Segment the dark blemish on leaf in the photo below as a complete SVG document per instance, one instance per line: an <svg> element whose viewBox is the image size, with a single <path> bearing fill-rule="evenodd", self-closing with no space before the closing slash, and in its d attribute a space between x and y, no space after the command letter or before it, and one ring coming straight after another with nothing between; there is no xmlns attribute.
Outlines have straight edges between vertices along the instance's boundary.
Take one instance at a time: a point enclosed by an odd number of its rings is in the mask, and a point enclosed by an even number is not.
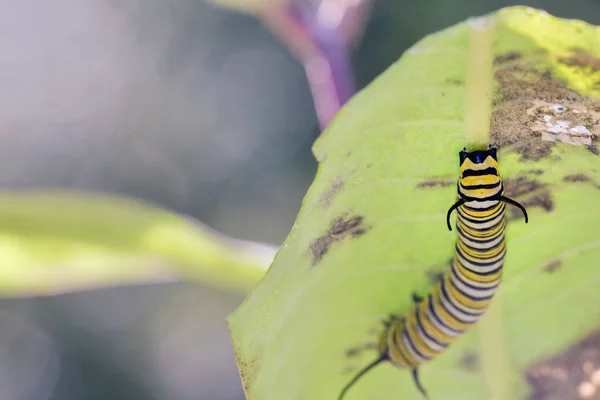
<svg viewBox="0 0 600 400"><path fill-rule="evenodd" d="M559 269L562 263L563 262L559 259L557 259L550 262L546 265L543 268L544 271L548 273L552 273Z"/></svg>
<svg viewBox="0 0 600 400"><path fill-rule="evenodd" d="M372 166L372 164L367 164L366 166L367 168L371 168Z"/></svg>
<svg viewBox="0 0 600 400"><path fill-rule="evenodd" d="M376 344L372 343L368 343L363 345L350 348L346 350L345 355L348 359L349 358L355 357L359 355L363 352L368 350L372 350L377 348Z"/></svg>
<svg viewBox="0 0 600 400"><path fill-rule="evenodd" d="M508 179L504 181L505 187L504 196L518 200L526 209L538 207L548 212L552 211L554 205L549 191L544 188L547 186L535 180L524 177L520 177L515 179ZM507 220L510 221L523 218L522 213L517 207L507 207Z"/></svg>
<svg viewBox="0 0 600 400"><path fill-rule="evenodd" d="M326 236L321 236L314 240L310 245L310 250L313 257L312 266L315 266L324 256L328 252L330 243L332 241L330 237Z"/></svg>
<svg viewBox="0 0 600 400"><path fill-rule="evenodd" d="M511 101L534 100L542 100L551 101L566 100L575 101L582 100L585 98L565 85L565 84L554 79L551 71L546 71L542 73L534 69L521 66L522 65L509 65L498 69L495 73L495 77L499 85L499 93L503 102Z"/></svg>
<svg viewBox="0 0 600 400"><path fill-rule="evenodd" d="M584 50L579 48L574 48L569 56L565 57L559 59L559 61L566 65L580 68L589 72L594 73L600 70L600 60L594 57Z"/></svg>
<svg viewBox="0 0 600 400"><path fill-rule="evenodd" d="M505 190L504 195L511 198L518 197L536 190L544 186L539 182L533 179L530 179L526 177L519 177L515 179L508 179L504 180L504 184Z"/></svg>
<svg viewBox="0 0 600 400"><path fill-rule="evenodd" d="M447 79L445 82L449 84L459 86L464 84L464 81L458 79L454 79L450 78L451 79Z"/></svg>
<svg viewBox="0 0 600 400"><path fill-rule="evenodd" d="M479 359L478 354L471 350L466 350L459 359L457 363L459 368L468 372L475 372L479 370Z"/></svg>
<svg viewBox="0 0 600 400"><path fill-rule="evenodd" d="M416 187L419 189L424 188L441 187L445 187L449 186L456 185L456 181L455 180L449 181L451 180L433 179L427 179L429 180L422 181L418 183Z"/></svg>
<svg viewBox="0 0 600 400"><path fill-rule="evenodd" d="M587 146L586 146L589 152L595 155L600 155L600 152L597 146L598 142L598 136L593 136L592 139L592 143Z"/></svg>
<svg viewBox="0 0 600 400"><path fill-rule="evenodd" d="M525 208L530 209L528 208L538 207L542 209L547 212L553 211L554 207L554 202L550 196L550 192L546 191L536 193L536 194L521 201L521 203ZM518 218L522 218L521 211L517 209L513 211L512 215Z"/></svg>
<svg viewBox="0 0 600 400"><path fill-rule="evenodd" d="M521 65L508 64L497 69L495 73L495 79L499 85L493 100L494 108L492 112L490 129L491 141L501 148L508 147L508 151L519 153L522 161L531 160L536 161L549 156L556 143L567 140L585 140L576 136L555 137L546 133L547 125L544 119L547 114L553 117L552 122L559 119L567 120L574 126L582 125L595 135L599 128L597 118L593 114L598 100L583 96L569 88L549 71L541 73L533 68L528 68ZM552 108L556 104L561 105L567 110L557 115Z"/></svg>
<svg viewBox="0 0 600 400"><path fill-rule="evenodd" d="M574 344L552 358L535 364L523 372L532 390L527 400L581 400L582 398L579 393L579 388L582 383L591 381L591 376L600 366L600 332L596 331L579 342ZM599 397L595 396L588 399L595 399Z"/></svg>
<svg viewBox="0 0 600 400"><path fill-rule="evenodd" d="M494 65L502 64L508 62L516 60L521 58L522 54L518 52L513 51L496 56L494 60Z"/></svg>
<svg viewBox="0 0 600 400"><path fill-rule="evenodd" d="M367 228L357 228L351 232L352 237L357 237L362 235L367 232Z"/></svg>
<svg viewBox="0 0 600 400"><path fill-rule="evenodd" d="M358 355L362 352L363 349L360 347L352 347L354 348L347 349L345 355L349 358L354 357Z"/></svg>
<svg viewBox="0 0 600 400"><path fill-rule="evenodd" d="M540 169L536 169L534 170L530 170L526 172L534 175L540 175L544 173L544 171Z"/></svg>
<svg viewBox="0 0 600 400"><path fill-rule="evenodd" d="M563 177L563 180L567 182L583 182L588 181L591 179L589 177L583 174L575 174L571 175L567 175Z"/></svg>
<svg viewBox="0 0 600 400"><path fill-rule="evenodd" d="M363 217L361 216L355 216L348 219L344 219L344 216L335 219L332 223L329 232L329 236L337 238L341 238L344 234L345 235L354 228L358 227L362 223ZM361 227L357 229L362 229Z"/></svg>
<svg viewBox="0 0 600 400"><path fill-rule="evenodd" d="M310 245L310 251L312 255L312 265L313 267L318 264L329 250L332 243L342 240L348 235L353 238L361 237L372 227L363 225L363 216L358 216L348 217L348 213L345 213L331 221L330 226L327 233L313 240Z"/></svg>
<svg viewBox="0 0 600 400"><path fill-rule="evenodd" d="M337 196L344 188L344 181L338 176L331 184L327 190L321 195L320 200L321 205L326 208L330 206L332 202Z"/></svg>
<svg viewBox="0 0 600 400"><path fill-rule="evenodd" d="M445 93L443 92L441 92L441 94L444 98L445 97Z"/></svg>
<svg viewBox="0 0 600 400"><path fill-rule="evenodd" d="M346 155L346 157L349 157L351 155L351 151L348 151Z"/></svg>

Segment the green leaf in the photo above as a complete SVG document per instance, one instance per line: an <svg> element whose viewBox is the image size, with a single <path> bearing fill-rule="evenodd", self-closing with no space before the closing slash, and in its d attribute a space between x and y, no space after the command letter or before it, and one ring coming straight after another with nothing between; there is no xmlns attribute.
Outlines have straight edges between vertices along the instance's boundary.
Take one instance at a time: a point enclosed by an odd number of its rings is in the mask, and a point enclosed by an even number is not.
<svg viewBox="0 0 600 400"><path fill-rule="evenodd" d="M424 38L344 107L313 148L320 163L318 173L304 200L295 225L263 280L227 321L248 400L333 399L358 370L377 357L375 349L358 350L365 343L373 344L382 328L380 321L390 313L403 314L412 306L411 292L426 293L452 257L456 236L445 229L445 212L455 200L459 150L491 142L499 146L500 173L505 181L506 193L529 208L530 222L525 225L518 210L509 207L505 269L502 287L483 319L444 353L421 368L421 379L432 399L485 399L508 400L524 398L529 389L523 375L528 368L562 352L576 350L572 345L600 327L600 275L596 264L600 256L600 202L600 159L596 144L600 115L600 30L581 21L558 19L544 12L522 7L506 8L477 20L468 21ZM408 372L383 363L364 376L349 392L346 399L421 398ZM579 380L566 382L564 387L577 388ZM578 370L579 363L562 371Z"/></svg>
<svg viewBox="0 0 600 400"><path fill-rule="evenodd" d="M183 279L198 280L227 289L246 292L260 279L273 256L275 250L269 246L229 239L189 219L144 203L125 198L81 193L49 192L29 192L0 192L0 296L18 296L43 295L116 285L161 282Z"/></svg>

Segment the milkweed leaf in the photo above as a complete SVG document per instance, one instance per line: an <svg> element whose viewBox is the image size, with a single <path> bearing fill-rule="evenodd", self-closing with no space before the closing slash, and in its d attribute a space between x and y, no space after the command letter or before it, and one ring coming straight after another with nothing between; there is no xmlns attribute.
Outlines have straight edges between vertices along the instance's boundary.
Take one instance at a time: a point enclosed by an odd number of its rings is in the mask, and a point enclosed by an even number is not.
<svg viewBox="0 0 600 400"><path fill-rule="evenodd" d="M263 275L275 252L271 246L230 239L213 231L197 222L145 203L127 198L79 192L53 192L25 191L21 192L0 192L0 296L14 297L55 294L108 286L162 282L178 280L196 280L228 290L247 292Z"/></svg>
<svg viewBox="0 0 600 400"><path fill-rule="evenodd" d="M383 318L392 313L402 315L412 306L411 293L426 294L452 257L455 235L445 228L445 212L455 199L459 149L480 141L477 133L466 125L488 109L488 139L499 148L500 172L505 181L506 195L528 207L530 222L524 225L519 210L508 209L507 251L502 288L483 319L444 353L421 369L421 379L433 400L522 399L542 386L530 387L531 369L550 360L582 360L559 355L582 348L576 344L600 329L600 274L596 263L600 256L600 160L597 139L600 128L600 30L581 21L557 18L539 10L515 6L492 13L485 20L467 21L422 39L347 104L312 148L319 163L318 173L305 198L295 225L264 278L228 321L238 364L248 400L336 399L343 386L378 354L373 348ZM380 398L421 399L409 373L385 364L370 371L349 392L346 400ZM580 364L559 367L565 399L575 395L580 379ZM478 54L487 50L492 58L487 71L468 68ZM493 40L475 40L477 23L493 24ZM474 81L492 88L471 99Z"/></svg>

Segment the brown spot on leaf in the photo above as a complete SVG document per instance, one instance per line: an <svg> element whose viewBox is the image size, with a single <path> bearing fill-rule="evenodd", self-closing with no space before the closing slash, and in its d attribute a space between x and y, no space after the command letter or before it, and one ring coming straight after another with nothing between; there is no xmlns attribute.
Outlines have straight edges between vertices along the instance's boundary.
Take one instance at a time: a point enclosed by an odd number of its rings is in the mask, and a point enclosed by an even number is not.
<svg viewBox="0 0 600 400"><path fill-rule="evenodd" d="M451 79L447 79L445 82L451 85L454 85L459 86L464 84L464 81L458 79L454 79L450 78Z"/></svg>
<svg viewBox="0 0 600 400"><path fill-rule="evenodd" d="M548 360L542 361L526 370L523 374L533 389L527 400L581 400L580 388L583 383L590 382L592 376L600 367L600 332L596 331L584 339L567 348L563 352ZM598 399L598 396L587 398L590 399Z"/></svg>
<svg viewBox="0 0 600 400"><path fill-rule="evenodd" d="M363 345L354 347L347 349L345 354L347 358L350 358L355 357L362 353L363 351L377 349L377 347L375 343L368 343Z"/></svg>
<svg viewBox="0 0 600 400"><path fill-rule="evenodd" d="M590 179L589 177L583 174L575 174L571 175L567 175L563 177L563 180L567 182L580 182L589 181Z"/></svg>
<svg viewBox="0 0 600 400"><path fill-rule="evenodd" d="M549 192L545 190L539 192L518 202L528 210L534 207L540 208L548 212L552 211L554 207L554 204ZM523 218L523 214L517 207L513 207L509 206L507 210L507 221L511 221Z"/></svg>
<svg viewBox="0 0 600 400"><path fill-rule="evenodd" d="M568 56L560 58L559 61L566 65L578 67L587 71L594 73L600 70L600 59L594 57L584 50L579 48L575 48Z"/></svg>
<svg viewBox="0 0 600 400"><path fill-rule="evenodd" d="M522 57L522 54L518 52L512 51L497 56L495 57L494 62L495 65L501 64L519 59Z"/></svg>
<svg viewBox="0 0 600 400"><path fill-rule="evenodd" d="M521 204L526 207L539 207L548 212L552 211L554 207L554 204L549 192L547 191L542 191L533 196L522 201Z"/></svg>
<svg viewBox="0 0 600 400"><path fill-rule="evenodd" d="M337 196L344 188L344 181L338 176L330 185L326 191L322 193L319 200L320 204L326 208L330 206L332 202Z"/></svg>
<svg viewBox="0 0 600 400"><path fill-rule="evenodd" d="M361 236L367 232L371 227L363 225L363 216L355 216L349 217L347 212L332 220L327 233L313 240L310 245L310 251L313 257L312 266L314 266L319 263L328 251L332 243L342 240L349 235L353 238Z"/></svg>
<svg viewBox="0 0 600 400"><path fill-rule="evenodd" d="M510 146L509 150L521 154L522 160L539 160L549 155L557 141L577 145L589 145L595 136L600 133L598 106L598 100L585 97L572 90L552 76L550 71L542 72L519 65L507 65L495 71L495 78L499 85L494 101L494 107L491 118L491 142L499 147Z"/></svg>
<svg viewBox="0 0 600 400"><path fill-rule="evenodd" d="M544 171L540 169L536 169L527 171L529 173L535 175L540 175L544 173Z"/></svg>
<svg viewBox="0 0 600 400"><path fill-rule="evenodd" d="M552 273L559 269L562 263L563 262L559 259L558 259L550 261L547 265L546 265L543 267L544 271L548 273Z"/></svg>
<svg viewBox="0 0 600 400"><path fill-rule="evenodd" d="M478 354L471 350L466 350L459 359L457 363L459 368L466 371L470 372L474 372L478 371L479 367L479 359Z"/></svg>
<svg viewBox="0 0 600 400"><path fill-rule="evenodd" d="M515 179L508 179L504 181L505 187L505 196L516 200L527 209L534 207L538 207L543 209L548 212L552 211L554 204L549 192L544 185L537 181L526 177L520 177ZM507 220L510 221L517 219L523 218L522 212L518 208L508 205L507 212ZM515 199L518 197L523 197L520 199Z"/></svg>
<svg viewBox="0 0 600 400"><path fill-rule="evenodd" d="M449 186L456 185L456 181L445 180L441 179L430 179L419 182L416 187L420 189L421 188L441 187L445 187Z"/></svg>
<svg viewBox="0 0 600 400"><path fill-rule="evenodd" d="M541 183L535 180L524 177L519 177L515 179L508 179L504 180L504 185L505 189L504 194L507 197L514 198L529 193L538 189L542 187Z"/></svg>
<svg viewBox="0 0 600 400"><path fill-rule="evenodd" d="M577 101L583 101L584 97L567 87L565 84L554 79L550 71L546 71L542 73L532 68L525 67L520 65L511 65L498 69L495 73L495 77L499 85L499 92L502 102L512 101L533 100L560 101L558 100Z"/></svg>

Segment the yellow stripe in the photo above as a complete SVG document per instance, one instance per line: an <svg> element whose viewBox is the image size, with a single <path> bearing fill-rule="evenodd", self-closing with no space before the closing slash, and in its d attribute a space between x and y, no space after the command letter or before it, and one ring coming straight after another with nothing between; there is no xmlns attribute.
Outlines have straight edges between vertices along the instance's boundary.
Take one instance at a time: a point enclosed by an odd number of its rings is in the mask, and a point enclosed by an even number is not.
<svg viewBox="0 0 600 400"><path fill-rule="evenodd" d="M441 343L449 343L453 341L453 339L437 329L437 328L431 321L431 317L428 306L429 302L429 298L420 304L421 310L420 309L422 318L421 319L423 326L427 331L429 333L433 335L435 340Z"/></svg>
<svg viewBox="0 0 600 400"><path fill-rule="evenodd" d="M502 240L498 246L489 250L485 251L477 250L473 250L467 247L467 246L462 240L458 240L457 242L460 248L464 254L472 258L486 258L488 262L491 262L493 258L497 258L505 248L505 240Z"/></svg>
<svg viewBox="0 0 600 400"><path fill-rule="evenodd" d="M482 220L479 222L486 222L497 217L499 213L499 209L504 205L499 201L498 204L493 208L489 210L470 210L462 206L460 212L466 216L475 219Z"/></svg>
<svg viewBox="0 0 600 400"><path fill-rule="evenodd" d="M501 181L500 176L489 174L485 175L475 175L466 177L461 179L461 185L468 186L481 185L486 184L484 185L499 184ZM489 190L491 189L486 189Z"/></svg>
<svg viewBox="0 0 600 400"><path fill-rule="evenodd" d="M459 220L457 220L460 228L463 232L467 238L472 238L477 239L488 238L497 236L499 232L504 230L506 223L505 219L502 219L500 224L499 224L492 230L486 231L484 236L481 232L473 230Z"/></svg>
<svg viewBox="0 0 600 400"><path fill-rule="evenodd" d="M473 272L467 269L462 265L455 258L455 265L457 266L457 270L460 275L466 279L463 280L477 284L482 283L487 284L492 283L500 279L502 273L501 270L497 273L489 275L481 275Z"/></svg>
<svg viewBox="0 0 600 400"><path fill-rule="evenodd" d="M407 318L408 324L407 332L409 333L415 346L420 353L428 357L432 357L437 354L426 344L423 338L419 333L417 325L416 314L416 308L413 308Z"/></svg>
<svg viewBox="0 0 600 400"><path fill-rule="evenodd" d="M405 349L402 340L402 334L405 324L401 321L397 321L400 322L392 328L389 333L389 354L391 359L396 363L405 367L410 368L416 366L415 360L410 357L410 353ZM394 343L393 338L397 336L397 341ZM393 345L398 342L397 346Z"/></svg>
<svg viewBox="0 0 600 400"><path fill-rule="evenodd" d="M464 323L459 321L452 315L446 311L441 302L441 286L438 286L433 294L434 301L433 306L438 315L441 317L446 324L448 326L455 330L461 330L461 332L473 324L470 323Z"/></svg>
<svg viewBox="0 0 600 400"><path fill-rule="evenodd" d="M487 156L483 162L479 163L474 163L468 158L464 160L460 167L461 177L463 172L467 170L483 170L489 168L495 168L498 172L498 162L491 156Z"/></svg>
<svg viewBox="0 0 600 400"><path fill-rule="evenodd" d="M490 301L490 299L482 300L474 300L463 294L457 289L451 281L450 275L448 273L447 283L446 287L450 293L448 293L462 305L469 308L476 310L482 310L486 308ZM474 282L469 282L475 286L478 285Z"/></svg>

